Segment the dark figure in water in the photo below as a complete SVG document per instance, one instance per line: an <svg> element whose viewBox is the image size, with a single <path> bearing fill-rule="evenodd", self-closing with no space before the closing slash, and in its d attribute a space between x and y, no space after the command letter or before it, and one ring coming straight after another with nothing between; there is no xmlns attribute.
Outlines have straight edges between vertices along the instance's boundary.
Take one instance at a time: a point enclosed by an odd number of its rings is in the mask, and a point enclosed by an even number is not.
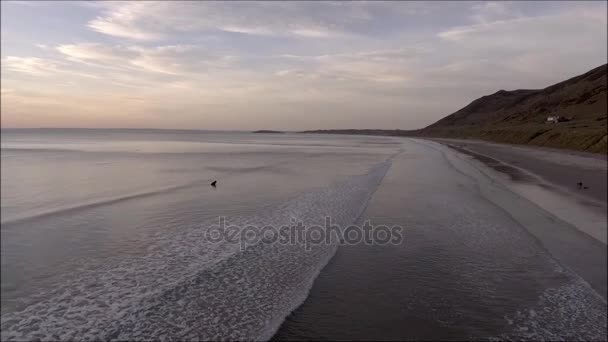
<svg viewBox="0 0 608 342"><path fill-rule="evenodd" d="M217 181L213 181L211 184L211 186L216 187L216 185Z"/></svg>
<svg viewBox="0 0 608 342"><path fill-rule="evenodd" d="M582 182L578 182L577 185L580 190L583 186L583 183Z"/></svg>

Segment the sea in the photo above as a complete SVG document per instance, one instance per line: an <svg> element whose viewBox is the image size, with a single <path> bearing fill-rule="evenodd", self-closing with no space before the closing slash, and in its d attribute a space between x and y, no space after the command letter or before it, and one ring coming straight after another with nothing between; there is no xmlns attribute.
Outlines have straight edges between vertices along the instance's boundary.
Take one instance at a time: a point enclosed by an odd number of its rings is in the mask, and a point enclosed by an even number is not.
<svg viewBox="0 0 608 342"><path fill-rule="evenodd" d="M1 135L2 339L98 340L115 339L268 339L292 310L303 302L316 276L335 252L336 245L305 251L299 245L243 247L205 239L205 233L224 218L230 223L279 226L301 221L305 224L320 223L329 215L336 224L348 225L358 217L386 171L390 156L399 150L400 143L385 138L314 135L152 130L35 129L31 130L3 130Z"/></svg>
<svg viewBox="0 0 608 342"><path fill-rule="evenodd" d="M557 261L525 227L525 220L557 232L568 227L488 180L482 181L465 161L430 143L395 137L170 130L88 129L3 129L1 136L1 264L2 340L167 340L438 339L601 339L606 333L606 301L581 278ZM245 243L214 235L222 221L242 232L245 227L291 227L298 222L307 227L322 226L327 218L342 228L368 220L388 225L400 224L404 230L398 245L343 245L343 240L311 245L301 240L273 244L263 238Z"/></svg>

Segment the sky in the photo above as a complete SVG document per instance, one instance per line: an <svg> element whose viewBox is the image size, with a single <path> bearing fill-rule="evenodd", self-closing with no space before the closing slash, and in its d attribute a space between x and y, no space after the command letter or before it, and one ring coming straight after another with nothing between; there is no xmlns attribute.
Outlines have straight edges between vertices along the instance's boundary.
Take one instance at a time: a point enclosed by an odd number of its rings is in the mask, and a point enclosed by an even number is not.
<svg viewBox="0 0 608 342"><path fill-rule="evenodd" d="M362 2L236 2L51 2L1 1L1 127L84 127L177 128L223 130L249 130L262 129L295 130L349 128L418 129L462 108L476 98L504 89L542 88L590 70L607 62L607 1L507 2Z"/></svg>

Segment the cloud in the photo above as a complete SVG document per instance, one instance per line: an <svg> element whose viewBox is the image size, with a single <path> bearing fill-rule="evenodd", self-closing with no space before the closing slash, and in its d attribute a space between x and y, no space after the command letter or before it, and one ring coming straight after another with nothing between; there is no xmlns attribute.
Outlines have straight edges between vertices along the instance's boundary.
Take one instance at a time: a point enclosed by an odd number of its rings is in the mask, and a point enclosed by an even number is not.
<svg viewBox="0 0 608 342"><path fill-rule="evenodd" d="M579 37L589 34L594 38L605 36L605 30L600 30L606 23L606 14L587 10L580 10L560 14L535 17L526 17L504 20L500 20L467 26L455 27L437 34L443 40L456 42L461 41L468 44L496 46L501 45L508 49L518 49L523 46L527 48L538 47L538 44L552 43L559 40L570 43L575 43Z"/></svg>
<svg viewBox="0 0 608 342"><path fill-rule="evenodd" d="M208 52L199 46L191 45L164 45L152 47L147 47L135 45L127 46L116 45L109 46L98 43L81 43L74 44L59 45L56 50L66 56L68 60L81 63L93 67L134 70L171 75L185 75L192 72L203 72L213 68L220 68L228 66L235 61L235 57L216 55Z"/></svg>
<svg viewBox="0 0 608 342"><path fill-rule="evenodd" d="M516 18L521 16L521 13L514 7L514 3L510 1L487 1L489 2L475 3L471 8L473 13L471 17L477 22L482 24L494 22L501 20L507 20Z"/></svg>
<svg viewBox="0 0 608 342"><path fill-rule="evenodd" d="M48 76L58 71L58 63L49 60L36 57L29 57L7 56L2 61L2 67L12 71L38 76Z"/></svg>
<svg viewBox="0 0 608 342"><path fill-rule="evenodd" d="M294 70L278 70L280 71L276 71L275 74L277 76L286 76L291 74L294 73Z"/></svg>
<svg viewBox="0 0 608 342"><path fill-rule="evenodd" d="M29 48L42 41L47 48L20 50L19 44L3 42L2 76L3 84L19 94L23 107L34 89L56 107L66 96L57 95L78 93L72 118L79 117L75 107L107 103L117 114L129 107L129 114L159 127L165 124L201 126L213 122L231 123L226 128L245 129L253 115L265 118L263 122L274 128L317 128L325 124L337 127L356 122L358 127L370 126L414 128L423 126L478 97L503 89L542 87L586 71L606 61L606 3L440 2L246 2L110 2L90 3L70 9L85 13L82 31L74 30L74 24L63 38L56 31L47 41L43 31L35 32L35 40L25 42ZM19 27L8 27L19 34ZM23 113L33 108L21 107Z"/></svg>
<svg viewBox="0 0 608 342"><path fill-rule="evenodd" d="M120 47L110 47L97 43L81 43L79 44L66 44L57 46L57 50L63 54L75 60L113 61L122 61L134 55L127 49Z"/></svg>
<svg viewBox="0 0 608 342"><path fill-rule="evenodd" d="M32 7L41 6L45 4L44 2L30 1L21 1L12 0L8 1L2 1L7 4L19 5L28 6Z"/></svg>
<svg viewBox="0 0 608 342"><path fill-rule="evenodd" d="M137 24L139 19L146 16L146 11L153 5L149 3L139 2L125 2L121 3L109 3L105 4L107 15L98 17L88 23L88 27L93 30L108 35L139 40L153 40L158 39L162 36L158 33L151 32L146 28L139 28Z"/></svg>
<svg viewBox="0 0 608 342"><path fill-rule="evenodd" d="M88 23L88 27L95 31L113 36L138 40L157 40L167 37L170 33L188 32L221 31L254 35L286 35L316 38L330 37L347 31L350 26L368 21L371 17L366 10L367 4L346 4L331 2L318 2L314 3L298 2L230 1L228 2L117 2L103 3L104 13Z"/></svg>
<svg viewBox="0 0 608 342"><path fill-rule="evenodd" d="M360 51L323 55L308 56L288 55L281 55L276 57L287 62L278 66L279 70L275 71L275 76L319 79L324 82L339 82L343 88L346 82L395 83L404 82L408 80L409 69L416 60L421 58L430 51L421 47Z"/></svg>
<svg viewBox="0 0 608 342"><path fill-rule="evenodd" d="M5 88L3 87L1 88L0 89L0 95L6 95L4 96L11 94L15 93L14 92L14 89L9 88Z"/></svg>
<svg viewBox="0 0 608 342"><path fill-rule="evenodd" d="M504 20L455 28L438 33L438 38L445 44L439 45L446 51L450 50L449 55L458 60L473 62L480 59L490 60L496 65L516 71L522 81L534 75L535 79L547 80L556 76L556 72L565 76L573 73L572 67L577 67L576 72L581 72L604 63L607 57L607 16L599 11L580 9L549 15ZM489 69L488 74L494 73Z"/></svg>

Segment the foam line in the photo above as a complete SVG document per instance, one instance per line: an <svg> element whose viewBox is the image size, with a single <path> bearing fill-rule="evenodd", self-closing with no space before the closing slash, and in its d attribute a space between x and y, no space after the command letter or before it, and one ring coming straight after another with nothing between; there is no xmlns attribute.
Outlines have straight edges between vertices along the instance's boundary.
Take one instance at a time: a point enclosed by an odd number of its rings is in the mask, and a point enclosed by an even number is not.
<svg viewBox="0 0 608 342"><path fill-rule="evenodd" d="M261 340L271 338L285 318L304 301L316 277L335 253L338 244L316 245L307 251L302 243L286 245L259 243L242 250L235 244L220 243L214 244L204 242L205 231L215 223L211 221L182 228L179 234L168 235L162 232L150 237L151 247L147 255L128 259L115 259L100 265L88 261L50 290L27 299L15 312L2 315L2 340L110 340L114 339L123 340ZM390 166L390 159L375 166L366 174L349 177L339 184L298 195L277 207L251 216L231 218L228 223L243 226L247 224L283 226L291 223L292 217L308 226L323 223L325 216L331 216L335 224L345 227L355 222Z"/></svg>

